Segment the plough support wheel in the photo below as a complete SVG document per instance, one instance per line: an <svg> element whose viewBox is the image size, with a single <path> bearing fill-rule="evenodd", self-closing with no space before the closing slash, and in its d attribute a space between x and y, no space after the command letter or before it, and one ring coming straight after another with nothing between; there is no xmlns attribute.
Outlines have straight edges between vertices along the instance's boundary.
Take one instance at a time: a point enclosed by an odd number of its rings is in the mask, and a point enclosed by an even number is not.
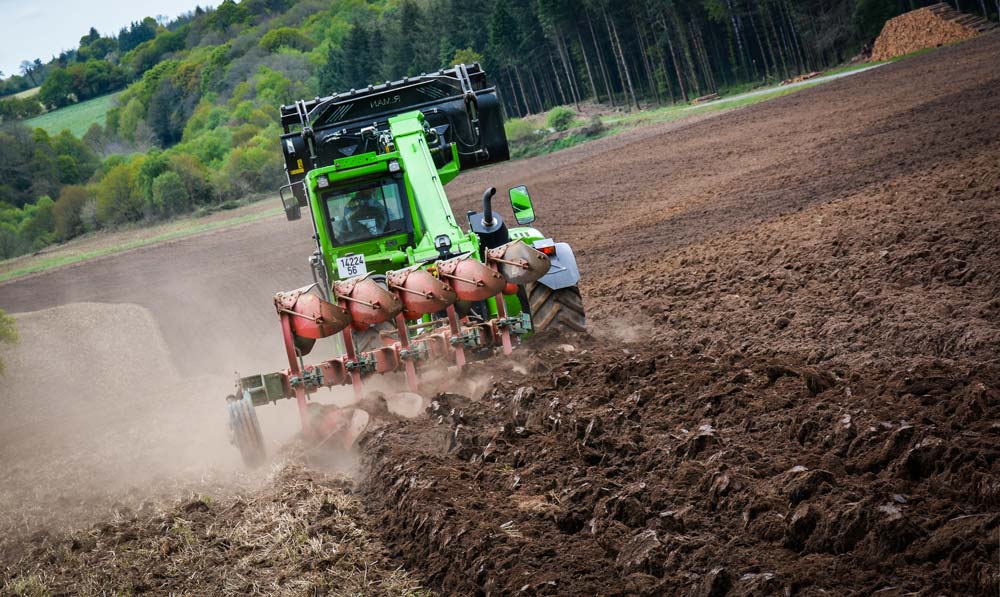
<svg viewBox="0 0 1000 597"><path fill-rule="evenodd" d="M237 446L244 462L248 467L255 468L260 466L266 461L266 453L262 434L254 407L250 399L237 399L233 396L228 396L229 425L232 443Z"/></svg>

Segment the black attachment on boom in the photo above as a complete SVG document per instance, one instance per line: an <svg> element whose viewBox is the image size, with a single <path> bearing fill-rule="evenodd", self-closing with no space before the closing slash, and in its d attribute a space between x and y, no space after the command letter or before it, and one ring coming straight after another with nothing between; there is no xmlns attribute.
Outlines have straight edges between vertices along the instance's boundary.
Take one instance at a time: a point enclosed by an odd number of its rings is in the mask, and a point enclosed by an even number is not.
<svg viewBox="0 0 1000 597"><path fill-rule="evenodd" d="M436 160L444 153L450 159L450 144L457 145L461 169L468 169L509 160L509 151L496 90L488 84L485 73L478 64L461 65L431 73L311 100L303 100L280 108L280 121L284 131L281 140L288 182L299 201L305 203L304 187L299 183L311 169L332 164L334 160L358 154L381 150L379 139L381 133L388 131L388 118L414 110L422 112L430 129L429 143Z"/></svg>

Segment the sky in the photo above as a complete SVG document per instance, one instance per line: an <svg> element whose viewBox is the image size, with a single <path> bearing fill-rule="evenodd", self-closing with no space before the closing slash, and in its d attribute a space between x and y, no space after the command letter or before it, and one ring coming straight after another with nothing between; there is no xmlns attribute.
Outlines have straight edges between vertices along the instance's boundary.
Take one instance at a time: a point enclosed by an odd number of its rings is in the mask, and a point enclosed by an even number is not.
<svg viewBox="0 0 1000 597"><path fill-rule="evenodd" d="M116 35L121 28L146 16L165 15L171 19L198 6L218 6L218 0L0 0L0 70L7 76L18 74L21 61L39 58L45 63L62 51L76 48L81 37L88 33L90 27L94 27L103 35Z"/></svg>

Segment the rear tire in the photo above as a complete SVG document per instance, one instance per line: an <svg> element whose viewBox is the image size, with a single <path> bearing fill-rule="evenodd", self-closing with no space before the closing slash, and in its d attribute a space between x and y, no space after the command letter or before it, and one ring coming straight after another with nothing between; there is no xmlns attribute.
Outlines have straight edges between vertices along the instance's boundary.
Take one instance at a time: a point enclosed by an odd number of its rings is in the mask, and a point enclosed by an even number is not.
<svg viewBox="0 0 1000 597"><path fill-rule="evenodd" d="M229 424L232 441L240 451L244 464L251 468L256 468L262 465L266 459L266 453L262 434L253 404L249 399L236 399L232 395L228 398Z"/></svg>
<svg viewBox="0 0 1000 597"><path fill-rule="evenodd" d="M526 291L533 329L535 333L541 333L547 331L554 331L560 333L582 333L586 331L586 319L583 301L579 289L575 286L554 290L540 283L534 283L526 286Z"/></svg>

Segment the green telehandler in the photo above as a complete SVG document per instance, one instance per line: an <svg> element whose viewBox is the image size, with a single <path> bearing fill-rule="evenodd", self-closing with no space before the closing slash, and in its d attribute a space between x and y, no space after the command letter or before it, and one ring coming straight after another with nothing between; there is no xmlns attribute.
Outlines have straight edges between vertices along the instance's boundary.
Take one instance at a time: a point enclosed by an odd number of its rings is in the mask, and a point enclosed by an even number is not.
<svg viewBox="0 0 1000 597"><path fill-rule="evenodd" d="M510 228L492 207L495 188L485 189L481 212L467 211L467 230L457 221L443 187L462 171L510 159L496 91L478 64L465 65L281 107L281 142L288 182L280 191L287 219L296 221L306 209L312 221L316 251L309 257L313 284L274 296L289 365L287 370L238 378L235 392L227 397L231 437L248 466L262 464L266 450L254 407L287 399L296 399L304 435L313 441L349 447L358 434L358 422L352 418L359 408L373 417L385 412L385 403L375 404L363 392L363 380L374 374L401 374L412 392L419 390L418 370L428 367L463 367L468 360L488 357L498 350L508 354L523 337L545 330L581 332L585 329L584 307L577 285L580 275L570 245L552 240L530 226L536 215L526 186L510 188L509 196L517 226ZM319 388L349 385L354 387L355 405L343 409L318 403L312 396ZM337 335L335 356L312 366L303 361L318 339Z"/></svg>

